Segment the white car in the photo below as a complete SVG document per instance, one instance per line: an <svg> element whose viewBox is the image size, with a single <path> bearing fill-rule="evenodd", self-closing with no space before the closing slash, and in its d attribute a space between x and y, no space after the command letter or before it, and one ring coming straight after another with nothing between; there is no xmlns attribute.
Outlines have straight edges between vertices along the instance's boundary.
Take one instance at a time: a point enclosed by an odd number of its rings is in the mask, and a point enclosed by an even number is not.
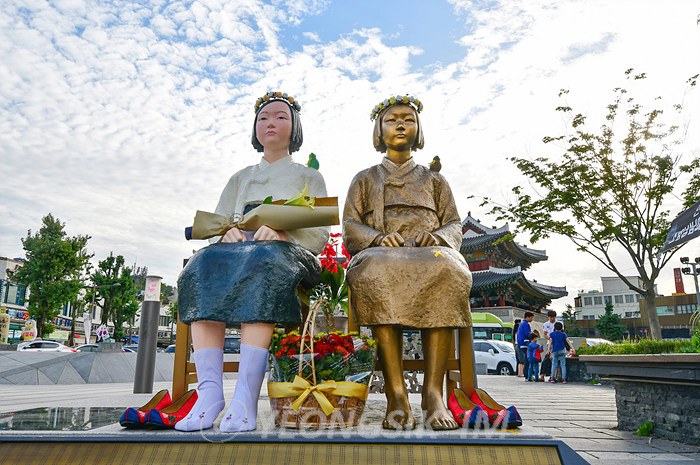
<svg viewBox="0 0 700 465"><path fill-rule="evenodd" d="M52 341L47 341L39 340L37 341L30 341L24 342L19 344L17 349L18 351L37 352L77 352L76 350L66 346L60 343Z"/></svg>
<svg viewBox="0 0 700 465"><path fill-rule="evenodd" d="M475 356L475 363L481 363L486 364L489 373L495 373L501 375L512 375L516 373L516 361L515 350L512 344L504 342L492 340L475 340L473 344Z"/></svg>
<svg viewBox="0 0 700 465"><path fill-rule="evenodd" d="M614 343L608 340L600 338L586 338L586 345L589 346L594 346L602 344L610 345L614 345Z"/></svg>
<svg viewBox="0 0 700 465"><path fill-rule="evenodd" d="M84 344L74 347L75 351L82 352L98 352L99 350L99 345L97 344Z"/></svg>

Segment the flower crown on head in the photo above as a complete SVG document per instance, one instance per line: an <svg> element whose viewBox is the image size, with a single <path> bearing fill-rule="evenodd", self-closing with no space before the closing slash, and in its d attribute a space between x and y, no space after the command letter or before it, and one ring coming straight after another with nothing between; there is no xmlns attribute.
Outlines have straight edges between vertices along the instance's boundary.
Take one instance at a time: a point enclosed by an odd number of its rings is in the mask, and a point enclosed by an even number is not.
<svg viewBox="0 0 700 465"><path fill-rule="evenodd" d="M370 119L373 121L376 119L381 111L390 106L397 104L401 104L408 105L415 109L417 113L421 112L423 108L423 104L416 98L412 96L407 95L401 96L402 95L397 95L389 98L380 103L374 107L371 113Z"/></svg>
<svg viewBox="0 0 700 465"><path fill-rule="evenodd" d="M284 100L290 104L295 110L300 111L302 106L291 96L286 93L270 91L268 91L265 95L257 99L254 108L256 115L262 105L272 100Z"/></svg>

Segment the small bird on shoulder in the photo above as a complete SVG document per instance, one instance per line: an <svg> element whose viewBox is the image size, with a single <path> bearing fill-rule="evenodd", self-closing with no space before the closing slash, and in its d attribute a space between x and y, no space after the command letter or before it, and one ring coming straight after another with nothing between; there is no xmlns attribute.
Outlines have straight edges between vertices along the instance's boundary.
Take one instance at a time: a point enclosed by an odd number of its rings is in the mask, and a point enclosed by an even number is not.
<svg viewBox="0 0 700 465"><path fill-rule="evenodd" d="M442 166L440 160L439 156L435 156L432 161L429 165L429 169L432 171L436 172L440 172Z"/></svg>
<svg viewBox="0 0 700 465"><path fill-rule="evenodd" d="M319 163L314 153L310 153L309 158L307 162L307 166L311 168L313 168L317 170L319 169Z"/></svg>

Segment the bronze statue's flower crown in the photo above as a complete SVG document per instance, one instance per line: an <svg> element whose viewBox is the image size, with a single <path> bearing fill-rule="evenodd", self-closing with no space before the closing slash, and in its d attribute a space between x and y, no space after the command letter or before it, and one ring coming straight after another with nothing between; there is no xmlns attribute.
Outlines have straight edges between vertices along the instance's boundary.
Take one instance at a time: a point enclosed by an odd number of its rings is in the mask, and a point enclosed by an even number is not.
<svg viewBox="0 0 700 465"><path fill-rule="evenodd" d="M406 95L402 96L400 95L396 95L385 100L374 107L371 113L370 119L374 121L382 110L396 104L401 104L408 105L414 108L418 114L423 110L423 104L415 97Z"/></svg>
<svg viewBox="0 0 700 465"><path fill-rule="evenodd" d="M256 114L264 103L268 102L272 100L284 100L290 104L295 110L299 111L301 110L301 106L294 98L286 93L278 92L268 91L265 95L257 99L255 105L254 109Z"/></svg>

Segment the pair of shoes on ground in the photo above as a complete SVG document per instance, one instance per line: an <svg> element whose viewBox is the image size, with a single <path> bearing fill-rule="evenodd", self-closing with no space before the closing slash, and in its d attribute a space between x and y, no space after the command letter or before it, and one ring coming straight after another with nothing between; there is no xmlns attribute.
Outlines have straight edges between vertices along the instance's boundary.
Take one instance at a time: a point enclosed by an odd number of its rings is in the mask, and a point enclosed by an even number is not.
<svg viewBox="0 0 700 465"><path fill-rule="evenodd" d="M549 382L551 383L555 383L559 382L565 384L567 384L567 381L566 380L558 381L555 379L550 379Z"/></svg>
<svg viewBox="0 0 700 465"><path fill-rule="evenodd" d="M448 402L448 407L457 423L461 426L465 425L470 428L478 427L483 428L487 426L499 429L503 428L510 429L518 427L522 425L522 419L514 406L511 406L507 408L494 401L486 392L481 389L475 388L469 396L460 388L453 390Z"/></svg>
<svg viewBox="0 0 700 465"><path fill-rule="evenodd" d="M233 398L219 427L222 432L239 432L255 430L257 426L257 407L260 390L268 363L269 353L267 349L241 344L238 377ZM216 348L206 348L194 351L194 357L198 383L199 398L189 414L175 425L175 429L179 431L198 431L212 428L214 422L225 406L223 390L223 350Z"/></svg>
<svg viewBox="0 0 700 465"><path fill-rule="evenodd" d="M173 429L176 423L187 415L195 404L198 398L196 390L190 390L177 400L173 402L169 393L167 390L161 390L148 402L141 407L135 408L127 408L120 418L119 422L122 427L133 429L149 428L162 429Z"/></svg>

